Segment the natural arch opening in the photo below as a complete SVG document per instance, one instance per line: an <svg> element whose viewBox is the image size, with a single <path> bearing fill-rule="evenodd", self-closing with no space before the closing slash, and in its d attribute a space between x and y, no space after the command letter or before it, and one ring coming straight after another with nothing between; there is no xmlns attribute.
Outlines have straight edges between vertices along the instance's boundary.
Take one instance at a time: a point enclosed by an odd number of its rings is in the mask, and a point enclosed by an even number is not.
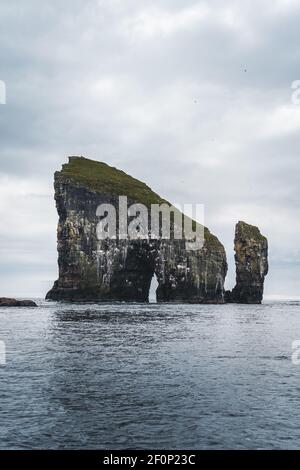
<svg viewBox="0 0 300 470"><path fill-rule="evenodd" d="M125 262L120 255L118 265L118 269L113 270L113 277L110 283L110 288L114 290L114 295L121 300L137 302L148 302L151 283L154 272L153 262L147 246L139 241L136 241L127 246Z"/></svg>

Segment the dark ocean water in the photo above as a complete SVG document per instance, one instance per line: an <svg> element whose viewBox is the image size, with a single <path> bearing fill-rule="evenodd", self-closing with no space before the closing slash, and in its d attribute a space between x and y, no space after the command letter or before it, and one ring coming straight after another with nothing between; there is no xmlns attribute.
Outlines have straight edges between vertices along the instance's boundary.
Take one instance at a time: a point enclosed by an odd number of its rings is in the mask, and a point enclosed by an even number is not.
<svg viewBox="0 0 300 470"><path fill-rule="evenodd" d="M125 449L260 449L300 449L300 366L292 365L292 341L300 339L300 302L268 302L261 306L219 305L221 306L135 304L91 305L74 305L41 302L39 309L0 309L0 340L6 343L6 366L0 366L0 449L72 448Z"/></svg>

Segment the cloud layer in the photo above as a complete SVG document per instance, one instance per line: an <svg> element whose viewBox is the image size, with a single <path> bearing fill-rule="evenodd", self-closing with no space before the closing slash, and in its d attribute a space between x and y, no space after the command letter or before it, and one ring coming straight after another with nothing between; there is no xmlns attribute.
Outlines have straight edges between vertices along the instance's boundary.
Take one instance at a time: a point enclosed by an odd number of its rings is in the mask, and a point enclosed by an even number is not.
<svg viewBox="0 0 300 470"><path fill-rule="evenodd" d="M7 105L0 105L0 184L1 295L43 295L56 276L56 218L52 186L53 174L65 161L67 155L84 155L112 164L145 181L157 192L173 202L186 203L205 203L206 223L225 245L231 265L228 281L229 288L234 281L232 248L235 222L241 219L257 224L270 241L270 269L266 289L268 295L295 296L300 292L300 252L298 244L299 216L299 173L300 107L291 103L292 82L300 78L298 35L300 16L299 2L293 0L259 1L220 1L162 0L155 2L144 0L52 0L19 2L15 0L2 0L0 8L1 26L0 77L7 85Z"/></svg>

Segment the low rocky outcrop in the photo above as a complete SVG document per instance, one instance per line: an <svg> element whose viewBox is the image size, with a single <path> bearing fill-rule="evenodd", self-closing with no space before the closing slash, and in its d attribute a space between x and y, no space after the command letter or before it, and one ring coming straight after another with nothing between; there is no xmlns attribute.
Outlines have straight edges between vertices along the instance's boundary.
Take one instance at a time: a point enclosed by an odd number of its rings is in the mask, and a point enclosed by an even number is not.
<svg viewBox="0 0 300 470"><path fill-rule="evenodd" d="M236 285L232 291L227 291L225 297L226 302L242 303L249 304L260 304L263 298L264 280L268 272L268 240L262 235L257 227L248 224L240 220L236 225L234 245L236 270Z"/></svg>
<svg viewBox="0 0 300 470"><path fill-rule="evenodd" d="M37 305L34 301L28 300L18 300L10 298L0 298L0 307L37 307Z"/></svg>
<svg viewBox="0 0 300 470"><path fill-rule="evenodd" d="M119 196L127 196L129 205L136 203L145 205L148 209L153 204L162 204L167 202L143 183L118 170L103 163L97 162L81 157L70 157L68 164L64 165L61 171L55 173L55 199L59 217L58 230L58 254L59 276L52 289L47 295L47 299L74 301L127 301L148 302L151 278L156 275L158 283L156 295L158 302L224 303L224 282L227 271L226 255L223 245L206 227L204 231L204 244L200 250L186 250L186 240L156 238L132 240L118 237L102 240L97 237L97 225L99 221L96 208L101 204L112 204L116 209L117 221L119 217Z"/></svg>

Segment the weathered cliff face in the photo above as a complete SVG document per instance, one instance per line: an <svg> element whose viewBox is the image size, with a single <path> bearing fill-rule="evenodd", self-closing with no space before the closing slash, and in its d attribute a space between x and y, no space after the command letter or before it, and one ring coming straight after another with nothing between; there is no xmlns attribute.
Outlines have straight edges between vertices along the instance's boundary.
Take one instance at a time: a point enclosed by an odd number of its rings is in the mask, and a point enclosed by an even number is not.
<svg viewBox="0 0 300 470"><path fill-rule="evenodd" d="M118 208L119 196L127 195L129 204L140 203L145 205L165 203L162 199L143 183L105 164L78 157L71 157L68 164L63 166L62 171L55 174L55 198L59 216L58 231L58 253L59 277L52 289L47 295L47 299L75 301L148 301L149 291L152 278L155 273L158 281L157 301L165 302L224 303L224 282L227 270L226 254L223 245L206 228L204 246L199 250L187 250L185 240L166 240L161 238L145 240L113 239L99 240L97 236L97 226L99 219L96 214L99 204L109 203Z"/></svg>
<svg viewBox="0 0 300 470"><path fill-rule="evenodd" d="M236 285L232 292L227 292L225 297L227 302L243 303L250 304L257 304L261 303L263 297L264 279L268 272L268 243L266 238L262 235L257 227L248 224L244 222L240 221L236 226L234 245L235 252L236 274Z"/></svg>

